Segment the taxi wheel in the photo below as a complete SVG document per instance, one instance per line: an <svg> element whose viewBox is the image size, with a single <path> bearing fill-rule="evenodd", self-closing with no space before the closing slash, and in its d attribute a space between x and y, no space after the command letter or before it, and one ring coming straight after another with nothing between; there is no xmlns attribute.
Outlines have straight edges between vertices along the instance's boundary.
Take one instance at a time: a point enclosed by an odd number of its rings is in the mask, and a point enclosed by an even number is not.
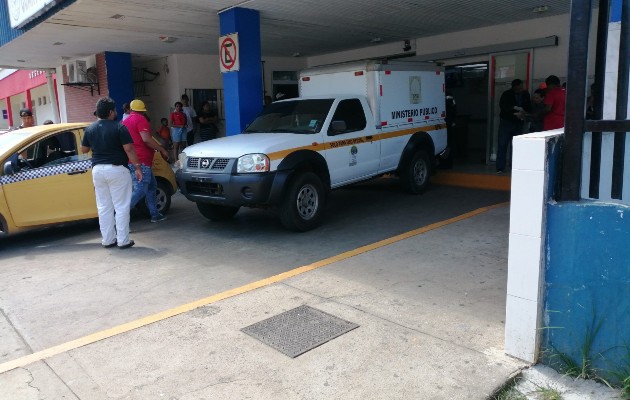
<svg viewBox="0 0 630 400"><path fill-rule="evenodd" d="M223 206L219 205L203 203L196 203L198 209L203 216L210 220L215 221L225 221L230 219L239 211L240 207Z"/></svg>
<svg viewBox="0 0 630 400"><path fill-rule="evenodd" d="M158 180L157 182L156 199L157 211L163 215L166 215L170 209L171 203L171 196L168 184Z"/></svg>
<svg viewBox="0 0 630 400"><path fill-rule="evenodd" d="M411 194L422 194L429 184L429 180L431 171L431 165L429 157L425 150L417 150L414 154L407 165L404 168L401 174L401 182L404 190Z"/></svg>
<svg viewBox="0 0 630 400"><path fill-rule="evenodd" d="M169 189L169 184L159 180L157 181L156 200L156 207L158 212L163 215L167 214L170 208L171 204L171 192ZM150 216L146 203L144 199L139 201L136 207L146 216Z"/></svg>
<svg viewBox="0 0 630 400"><path fill-rule="evenodd" d="M322 217L323 209L325 202L325 193L323 185L319 177L310 171L299 175L291 181L286 192L279 211L280 219L284 227L290 230L304 232L315 228L320 224Z"/></svg>

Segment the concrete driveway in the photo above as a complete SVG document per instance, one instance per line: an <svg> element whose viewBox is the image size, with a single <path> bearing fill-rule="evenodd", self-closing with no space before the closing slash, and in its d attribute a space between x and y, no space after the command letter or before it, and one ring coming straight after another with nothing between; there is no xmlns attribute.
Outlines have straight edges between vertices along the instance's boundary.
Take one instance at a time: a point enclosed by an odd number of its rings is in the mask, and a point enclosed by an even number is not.
<svg viewBox="0 0 630 400"><path fill-rule="evenodd" d="M154 225L136 216L131 225L136 246L130 250L102 249L96 223L91 222L0 239L0 391L11 398L128 399L333 399L483 399L522 365L502 353L507 272L508 206L487 207L507 202L510 193L436 186L420 197L401 194L394 179L382 179L333 192L323 227L300 235L285 231L272 213L261 210L241 210L232 222L213 223L204 219L193 204L176 194L168 221ZM359 325L359 327L295 358L290 358L240 331L244 327L304 304Z"/></svg>

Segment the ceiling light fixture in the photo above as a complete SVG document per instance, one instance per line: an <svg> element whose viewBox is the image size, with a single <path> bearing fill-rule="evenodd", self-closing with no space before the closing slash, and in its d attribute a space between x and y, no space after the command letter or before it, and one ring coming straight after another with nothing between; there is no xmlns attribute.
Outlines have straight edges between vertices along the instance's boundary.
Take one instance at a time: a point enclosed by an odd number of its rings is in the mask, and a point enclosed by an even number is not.
<svg viewBox="0 0 630 400"><path fill-rule="evenodd" d="M537 7L536 7L533 9L532 10L533 13L543 13L548 11L549 9L550 8L546 5L541 5Z"/></svg>

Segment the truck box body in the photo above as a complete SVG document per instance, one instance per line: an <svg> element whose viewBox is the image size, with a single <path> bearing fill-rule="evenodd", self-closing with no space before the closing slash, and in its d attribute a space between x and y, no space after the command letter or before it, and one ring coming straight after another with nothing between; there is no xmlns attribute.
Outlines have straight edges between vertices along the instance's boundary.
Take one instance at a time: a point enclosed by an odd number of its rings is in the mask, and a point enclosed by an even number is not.
<svg viewBox="0 0 630 400"><path fill-rule="evenodd" d="M375 128L383 132L389 132L435 126L439 124L443 125L446 113L445 98L444 71L440 67L426 63L393 61L386 63L375 61L362 61L310 68L300 72L299 89L301 97L344 95L365 96L373 114ZM426 132L432 137L435 147L435 155L446 149L446 128L438 131L430 129ZM400 140L386 141L382 154L394 154L400 151L395 149L404 146L404 137L399 137ZM383 170L391 166L391 163L382 163Z"/></svg>

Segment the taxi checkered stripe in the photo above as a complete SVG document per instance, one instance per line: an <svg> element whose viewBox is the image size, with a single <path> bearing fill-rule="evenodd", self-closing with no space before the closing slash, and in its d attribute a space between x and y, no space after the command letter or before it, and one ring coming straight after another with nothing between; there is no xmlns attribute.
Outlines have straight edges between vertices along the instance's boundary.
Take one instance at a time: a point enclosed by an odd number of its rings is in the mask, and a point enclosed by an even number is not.
<svg viewBox="0 0 630 400"><path fill-rule="evenodd" d="M91 160L81 160L83 161L78 161L43 167L32 169L23 170L11 175L5 175L0 177L0 184L4 185L17 182L30 180L50 176L75 172L85 171L92 168Z"/></svg>

